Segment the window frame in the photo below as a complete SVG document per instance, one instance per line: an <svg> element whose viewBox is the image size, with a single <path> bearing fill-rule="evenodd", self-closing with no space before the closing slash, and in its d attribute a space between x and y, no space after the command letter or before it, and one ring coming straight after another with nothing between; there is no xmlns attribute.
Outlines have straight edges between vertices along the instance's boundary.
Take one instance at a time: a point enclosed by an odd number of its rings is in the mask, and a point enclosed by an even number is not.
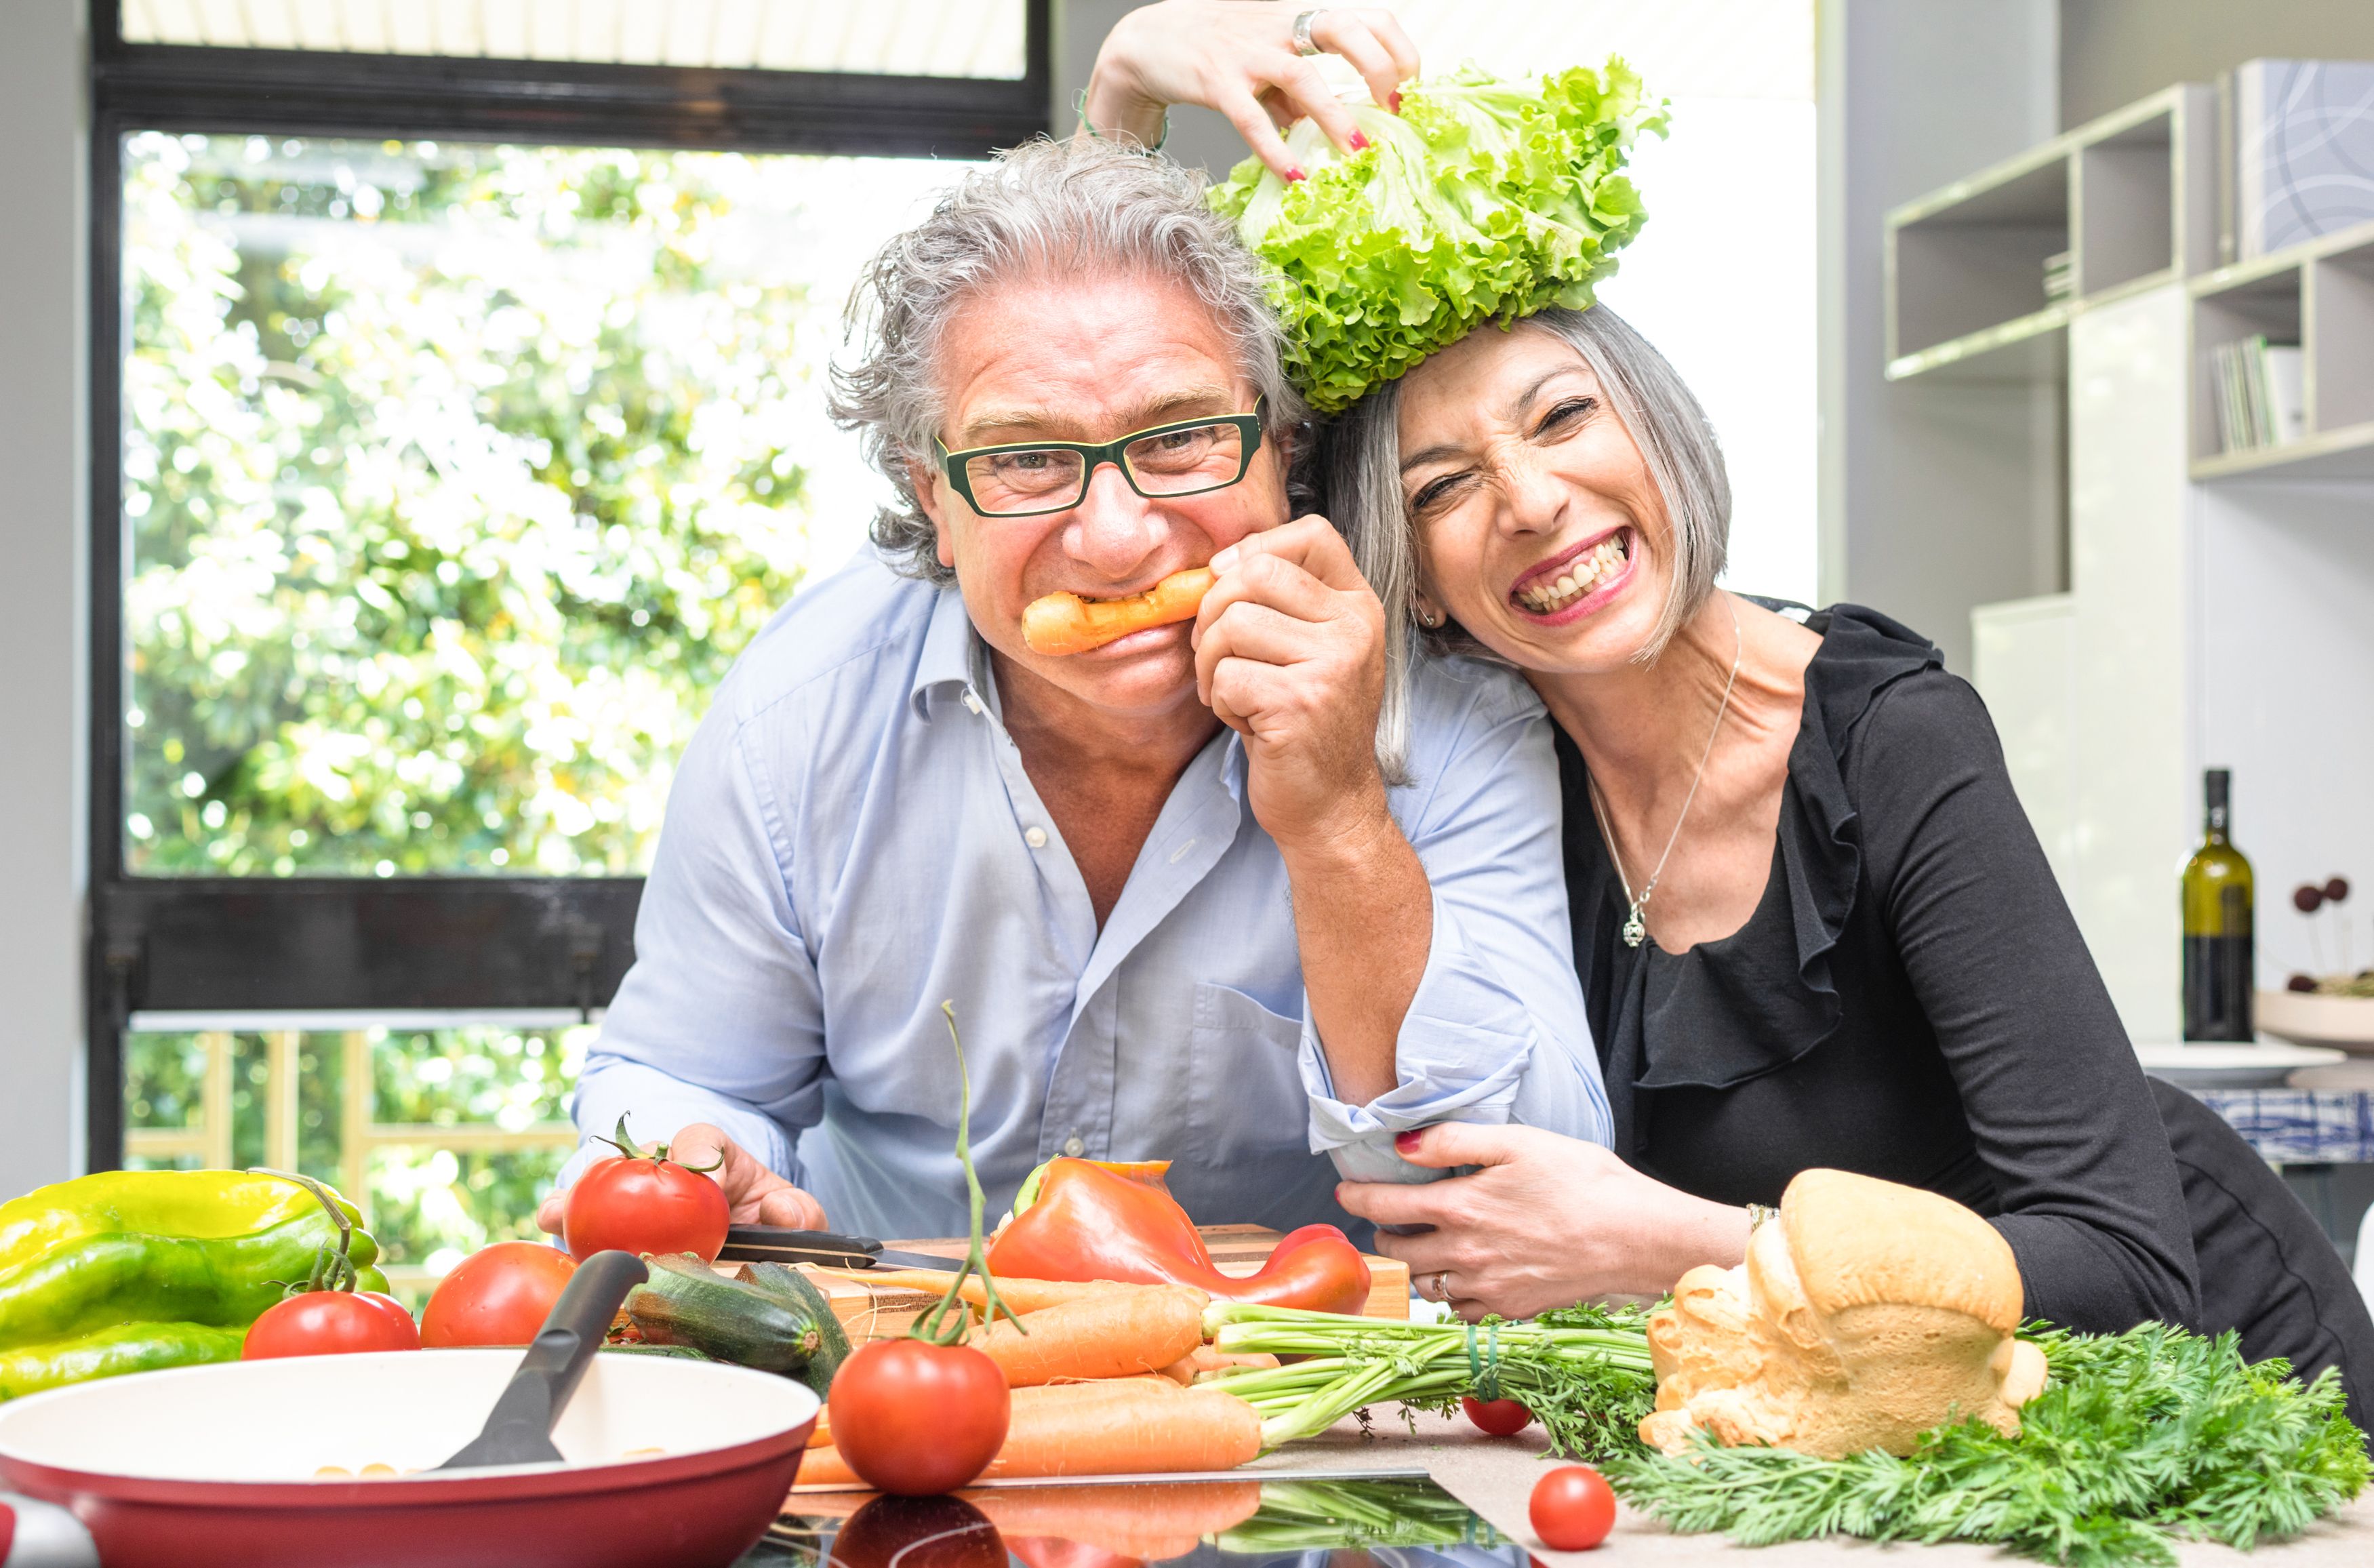
<svg viewBox="0 0 2374 1568"><path fill-rule="evenodd" d="M89 274L89 909L86 950L88 1166L118 1169L124 1154L124 1038L136 1012L574 1008L582 1015L607 1003L633 958L631 932L643 879L462 874L402 877L164 877L130 874L124 855L126 652L123 601L130 548L123 501L123 147L131 132L455 139L840 155L981 157L1050 130L1051 0L1025 0L1025 76L1007 80L271 50L124 42L118 0L92 0Z"/></svg>

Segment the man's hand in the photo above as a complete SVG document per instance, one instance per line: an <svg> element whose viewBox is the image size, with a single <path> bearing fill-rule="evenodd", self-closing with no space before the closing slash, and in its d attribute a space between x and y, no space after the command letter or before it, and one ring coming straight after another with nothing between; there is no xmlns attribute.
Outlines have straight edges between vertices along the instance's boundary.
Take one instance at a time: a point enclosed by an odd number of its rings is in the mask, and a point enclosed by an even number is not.
<svg viewBox="0 0 2374 1568"><path fill-rule="evenodd" d="M1193 634L1199 697L1246 739L1251 802L1257 819L1287 855L1310 843L1391 827L1384 789L1374 754L1376 725L1386 676L1383 607L1356 566L1346 544L1324 518L1309 516L1247 537L1213 557L1217 581L1203 601Z"/></svg>
<svg viewBox="0 0 2374 1568"><path fill-rule="evenodd" d="M1432 937L1431 892L1423 867L1392 816L1375 750L1376 725L1385 683L1384 610L1328 521L1310 515L1243 539L1212 558L1218 581L1202 602L1193 635L1199 696L1245 739L1249 805L1279 848L1291 885L1297 939L1310 1012L1340 1099L1363 1104L1395 1087L1399 1032L1425 970Z"/></svg>
<svg viewBox="0 0 2374 1568"><path fill-rule="evenodd" d="M693 1124L679 1130L668 1142L669 1159L677 1163L703 1167L723 1155L723 1163L709 1174L721 1185L730 1207L730 1222L808 1230L829 1230L830 1224L820 1204L738 1146L719 1128L709 1124ZM536 1217L539 1227L548 1233L561 1234L566 1188L550 1194L540 1206Z"/></svg>

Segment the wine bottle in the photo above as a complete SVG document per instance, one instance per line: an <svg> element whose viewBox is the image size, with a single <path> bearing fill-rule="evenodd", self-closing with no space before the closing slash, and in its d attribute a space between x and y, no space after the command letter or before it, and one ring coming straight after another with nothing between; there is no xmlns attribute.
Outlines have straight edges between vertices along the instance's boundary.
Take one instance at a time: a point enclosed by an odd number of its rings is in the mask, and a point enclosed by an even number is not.
<svg viewBox="0 0 2374 1568"><path fill-rule="evenodd" d="M2230 843L2230 771L2223 768L2207 770L2204 776L2206 808L2203 841L2184 867L2181 881L2183 1038L2189 1041L2252 1041L2252 992L2254 984L2253 874L2248 859Z"/></svg>

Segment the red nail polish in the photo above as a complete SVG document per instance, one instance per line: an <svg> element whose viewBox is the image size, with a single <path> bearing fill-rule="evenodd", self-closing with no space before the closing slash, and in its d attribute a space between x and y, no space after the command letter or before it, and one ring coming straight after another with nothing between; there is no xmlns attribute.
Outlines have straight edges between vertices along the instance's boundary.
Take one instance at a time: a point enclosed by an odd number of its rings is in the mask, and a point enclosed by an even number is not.
<svg viewBox="0 0 2374 1568"><path fill-rule="evenodd" d="M1370 146L1369 142L1363 133L1355 131L1350 140L1350 148L1356 152L1365 150Z"/></svg>
<svg viewBox="0 0 2374 1568"><path fill-rule="evenodd" d="M1397 1133L1394 1139L1397 1151L1404 1155L1417 1151L1423 1138L1423 1129L1413 1129Z"/></svg>
<svg viewBox="0 0 2374 1568"><path fill-rule="evenodd" d="M1403 95L1396 89L1389 97L1389 109L1395 113L1399 113L1402 108Z"/></svg>
<svg viewBox="0 0 2374 1568"><path fill-rule="evenodd" d="M1287 183L1296 183L1305 180L1308 176L1298 167L1289 167L1285 177Z"/></svg>

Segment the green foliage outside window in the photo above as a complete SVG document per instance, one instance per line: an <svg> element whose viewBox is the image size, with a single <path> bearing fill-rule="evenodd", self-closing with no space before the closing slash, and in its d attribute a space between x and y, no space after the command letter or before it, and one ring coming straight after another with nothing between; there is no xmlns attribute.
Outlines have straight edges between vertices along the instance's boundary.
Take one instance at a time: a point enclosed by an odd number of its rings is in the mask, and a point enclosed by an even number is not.
<svg viewBox="0 0 2374 1568"><path fill-rule="evenodd" d="M722 155L141 135L127 148L123 228L129 310L123 491L134 560L125 603L131 694L126 843L131 868L145 873L635 872L646 864L676 757L729 662L800 580L806 475L789 449L795 404L815 399L793 359L794 335L813 318L805 289L750 253L767 232L736 210L780 188L782 161Z"/></svg>

